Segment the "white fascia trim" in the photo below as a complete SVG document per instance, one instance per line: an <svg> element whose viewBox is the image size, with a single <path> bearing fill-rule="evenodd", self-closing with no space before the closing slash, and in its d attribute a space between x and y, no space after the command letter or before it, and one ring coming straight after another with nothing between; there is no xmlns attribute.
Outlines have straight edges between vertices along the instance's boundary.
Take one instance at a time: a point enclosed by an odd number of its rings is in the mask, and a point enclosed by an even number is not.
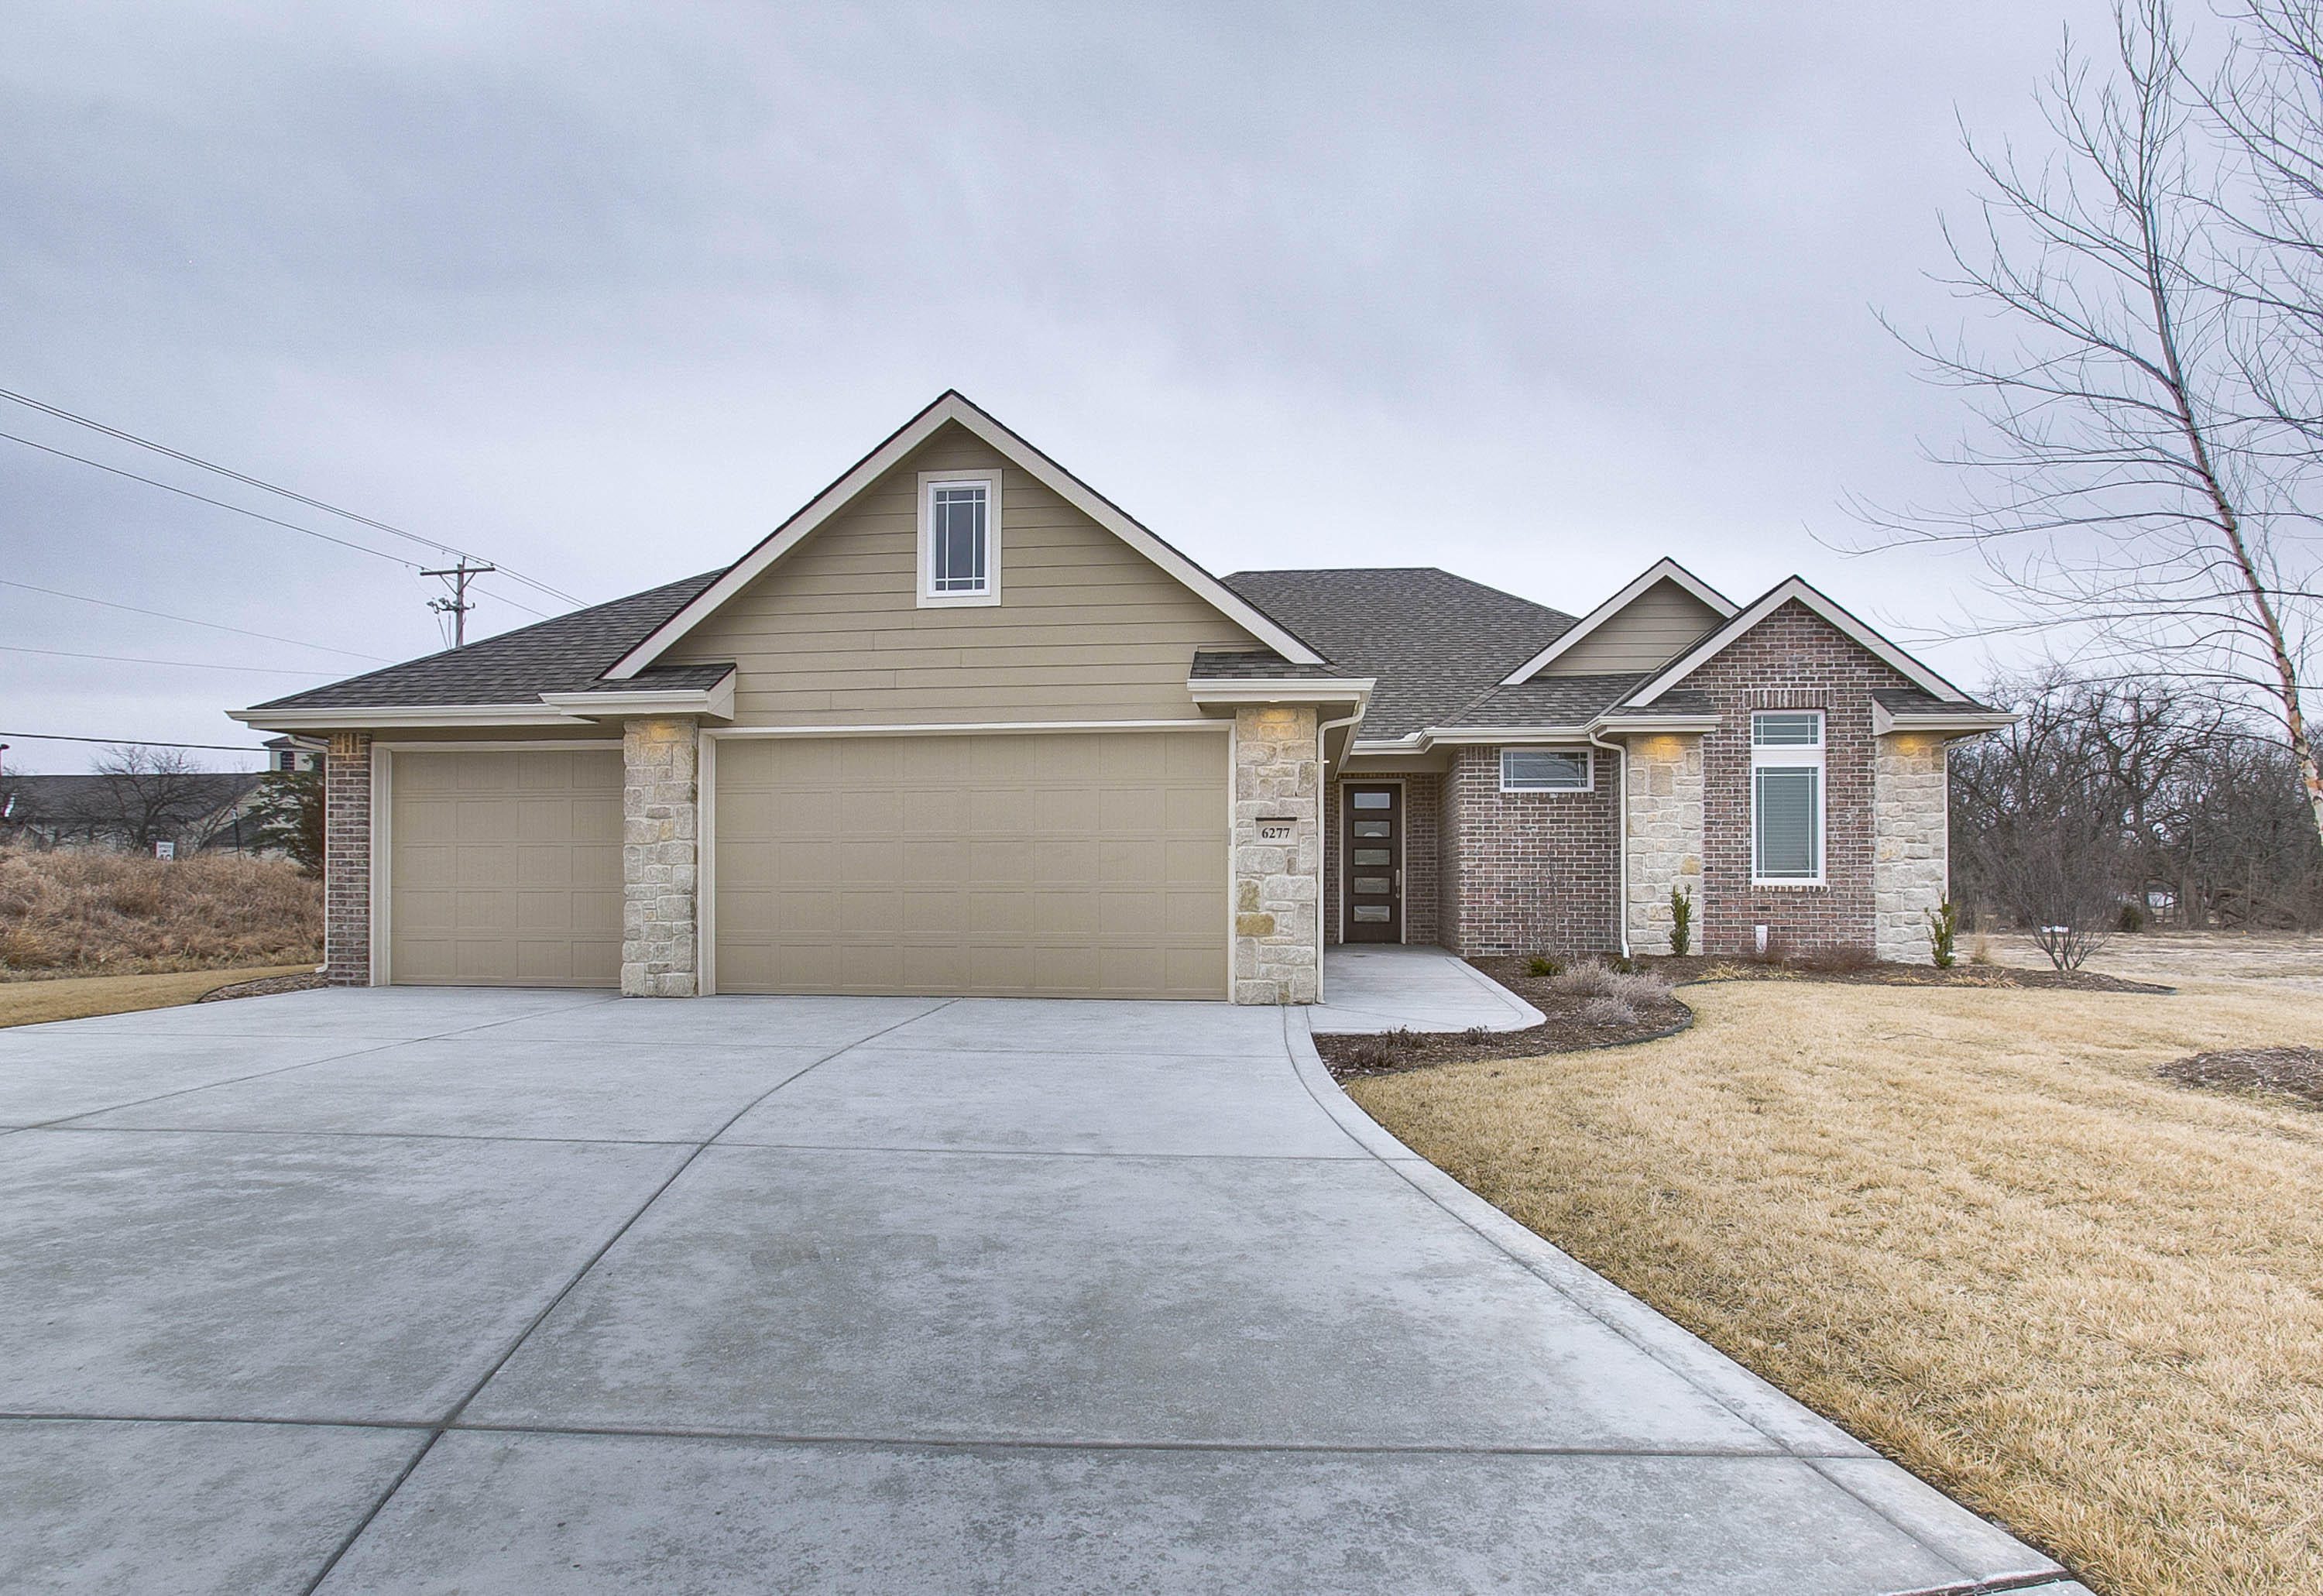
<svg viewBox="0 0 2323 1596"><path fill-rule="evenodd" d="M1207 717L1179 720L1154 719L1097 721L960 722L767 726L736 726L703 729L703 737L718 738L903 736L915 735L1009 733L1070 733L1163 730L1231 730L1231 720Z"/></svg>
<svg viewBox="0 0 2323 1596"><path fill-rule="evenodd" d="M373 727L574 726L574 719L538 703L532 705L454 706L354 706L335 709L271 711L255 710L227 712L229 717L256 729L288 733L307 730L357 729Z"/></svg>
<svg viewBox="0 0 2323 1596"><path fill-rule="evenodd" d="M1924 690L1939 698L1960 701L1968 695L1904 652L1795 574L1736 616L1627 700L1628 706L1648 706L1783 605L1795 599Z"/></svg>
<svg viewBox="0 0 2323 1596"><path fill-rule="evenodd" d="M1425 734L1432 744L1520 746L1586 746L1589 729L1585 724L1570 727L1501 728L1432 728Z"/></svg>
<svg viewBox="0 0 2323 1596"><path fill-rule="evenodd" d="M1197 703L1262 703L1285 702L1366 702L1376 685L1376 678L1347 678L1340 679L1189 679L1185 685Z"/></svg>
<svg viewBox="0 0 2323 1596"><path fill-rule="evenodd" d="M1897 732L1938 732L1973 733L2000 729L2015 723L2021 717L2009 711L1986 711L1969 712L1894 713L1874 701L1872 711L1874 736L1883 736Z"/></svg>
<svg viewBox="0 0 2323 1596"><path fill-rule="evenodd" d="M1324 664L1311 649L1017 435L956 392L947 392L788 520L604 674L611 679L626 679L646 667L946 425L958 423L1095 521L1282 656L1297 664Z"/></svg>
<svg viewBox="0 0 2323 1596"><path fill-rule="evenodd" d="M564 713L579 718L601 718L644 715L690 715L724 720L732 720L737 672L732 671L709 689L656 689L542 693L540 702Z"/></svg>
<svg viewBox="0 0 2323 1596"><path fill-rule="evenodd" d="M1581 641L1661 581L1669 581L1709 607L1722 619L1732 617L1737 606L1673 560L1665 558L1652 566L1520 667L1501 683L1507 687L1528 683L1547 665Z"/></svg>

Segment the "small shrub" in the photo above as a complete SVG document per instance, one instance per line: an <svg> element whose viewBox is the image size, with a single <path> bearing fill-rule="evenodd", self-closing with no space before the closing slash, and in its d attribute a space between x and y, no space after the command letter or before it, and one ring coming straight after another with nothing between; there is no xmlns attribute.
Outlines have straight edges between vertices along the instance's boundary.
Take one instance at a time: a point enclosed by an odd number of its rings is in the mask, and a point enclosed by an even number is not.
<svg viewBox="0 0 2323 1596"><path fill-rule="evenodd" d="M1571 995L1593 995L1603 991L1603 983L1611 973L1602 962L1593 959L1584 959L1568 966L1551 979L1553 990Z"/></svg>
<svg viewBox="0 0 2323 1596"><path fill-rule="evenodd" d="M1970 957L1970 964L1978 966L1990 966L1996 962L1992 946L1986 933L1979 932L1972 942Z"/></svg>
<svg viewBox="0 0 2323 1596"><path fill-rule="evenodd" d="M1480 1045L1491 1041L1494 1033L1488 1026L1480 1024L1468 1027L1462 1033L1463 1041L1473 1045Z"/></svg>
<svg viewBox="0 0 2323 1596"><path fill-rule="evenodd" d="M1533 977L1541 978L1553 977L1560 974L1563 968L1553 959L1546 957L1534 957L1529 959L1528 965L1528 974Z"/></svg>
<svg viewBox="0 0 2323 1596"><path fill-rule="evenodd" d="M1691 948L1691 925L1694 905L1690 894L1674 885L1668 897L1672 921L1669 935L1669 951L1672 956L1682 957L1687 955Z"/></svg>
<svg viewBox="0 0 2323 1596"><path fill-rule="evenodd" d="M1958 929L1959 904L1947 899L1927 913L1933 962L1937 968L1950 969L1956 962L1955 946Z"/></svg>
<svg viewBox="0 0 2323 1596"><path fill-rule="evenodd" d="M2135 934L2143 931L2146 917L2144 908L2135 902L2123 904L2119 919L2119 930L2124 932Z"/></svg>
<svg viewBox="0 0 2323 1596"><path fill-rule="evenodd" d="M1638 1012L1627 999L1608 993L1593 997L1584 1007L1584 1017L1592 1024L1608 1027L1633 1025L1639 1021Z"/></svg>
<svg viewBox="0 0 2323 1596"><path fill-rule="evenodd" d="M1792 960L1800 968L1820 974L1841 974L1857 972L1873 968L1878 963L1875 949L1861 945L1842 943L1820 947Z"/></svg>
<svg viewBox="0 0 2323 1596"><path fill-rule="evenodd" d="M1642 1003L1654 1004L1667 1000L1672 984L1656 972L1632 972L1610 974L1600 988L1602 995L1632 1004Z"/></svg>
<svg viewBox="0 0 2323 1596"><path fill-rule="evenodd" d="M1751 949L1746 955L1752 962L1763 965L1782 965L1790 961L1790 951L1786 940L1770 929L1763 949L1759 948L1754 940Z"/></svg>
<svg viewBox="0 0 2323 1596"><path fill-rule="evenodd" d="M1635 971L1636 966L1630 956L1615 952L1605 955L1605 962L1608 968L1617 974L1630 974Z"/></svg>

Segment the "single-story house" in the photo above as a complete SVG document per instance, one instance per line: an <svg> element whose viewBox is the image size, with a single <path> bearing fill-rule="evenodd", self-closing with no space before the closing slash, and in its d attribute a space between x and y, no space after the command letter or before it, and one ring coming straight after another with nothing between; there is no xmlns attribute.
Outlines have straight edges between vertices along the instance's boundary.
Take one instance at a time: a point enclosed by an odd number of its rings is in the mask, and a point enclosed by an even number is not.
<svg viewBox="0 0 2323 1596"><path fill-rule="evenodd" d="M261 794L262 776L257 773L170 770L86 775L12 775L0 778L0 842L50 848L150 852L164 842L181 858L201 850L243 852L255 849L255 824L248 813Z"/></svg>
<svg viewBox="0 0 2323 1596"><path fill-rule="evenodd" d="M2006 722L1796 577L1740 605L1666 560L1580 619L1436 569L1262 571L1215 577L976 405L947 392L729 567L236 713L252 727L328 741L327 968L334 982L616 986L626 993L980 994L1317 1001L1327 941L1433 941L1464 955L1666 949L1673 886L1693 896L1703 949L1861 945L1891 958L1926 958L1925 912L1945 894L1946 743Z"/></svg>

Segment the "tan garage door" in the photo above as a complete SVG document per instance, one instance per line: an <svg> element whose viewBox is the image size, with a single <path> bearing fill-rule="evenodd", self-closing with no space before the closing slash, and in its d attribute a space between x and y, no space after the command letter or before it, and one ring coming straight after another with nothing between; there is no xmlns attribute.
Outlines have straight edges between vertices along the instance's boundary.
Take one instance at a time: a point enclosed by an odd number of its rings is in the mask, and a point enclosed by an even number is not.
<svg viewBox="0 0 2323 1596"><path fill-rule="evenodd" d="M725 992L1001 995L1221 998L1226 994L1227 741L1221 732L1155 732L720 739L714 761L714 982Z"/></svg>
<svg viewBox="0 0 2323 1596"><path fill-rule="evenodd" d="M622 918L622 755L612 750L397 752L390 766L390 979L397 984L611 986L619 985Z"/></svg>

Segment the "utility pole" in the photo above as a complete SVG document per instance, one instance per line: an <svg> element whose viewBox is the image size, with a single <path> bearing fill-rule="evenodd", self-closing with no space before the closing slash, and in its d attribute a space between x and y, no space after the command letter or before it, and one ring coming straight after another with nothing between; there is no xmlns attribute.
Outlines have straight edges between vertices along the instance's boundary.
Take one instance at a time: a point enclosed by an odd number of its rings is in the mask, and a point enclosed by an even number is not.
<svg viewBox="0 0 2323 1596"><path fill-rule="evenodd" d="M454 648L464 647L464 618L473 606L466 595L470 578L495 571L496 567L491 564L470 564L464 554L454 568L423 571L421 574L446 579L452 585L451 596L430 601L428 606L433 611L453 615L454 626Z"/></svg>

